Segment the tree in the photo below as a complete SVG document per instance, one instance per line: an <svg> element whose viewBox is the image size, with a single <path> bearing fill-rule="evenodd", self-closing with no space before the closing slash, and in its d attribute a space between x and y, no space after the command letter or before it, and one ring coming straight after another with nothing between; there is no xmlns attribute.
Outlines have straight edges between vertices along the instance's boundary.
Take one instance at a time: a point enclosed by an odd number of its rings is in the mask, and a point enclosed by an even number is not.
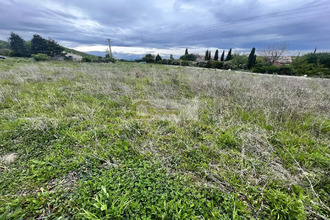
<svg viewBox="0 0 330 220"><path fill-rule="evenodd" d="M173 60L174 60L174 58L172 54L170 54L170 58L168 59Z"/></svg>
<svg viewBox="0 0 330 220"><path fill-rule="evenodd" d="M287 49L287 45L283 43L278 43L280 44L274 43L270 43L272 44L269 44L264 48L261 50L261 54L263 55L265 59L268 63L273 64L284 54Z"/></svg>
<svg viewBox="0 0 330 220"><path fill-rule="evenodd" d="M181 60L194 61L196 61L197 58L196 55L192 54L186 54L188 55L184 55L180 57Z"/></svg>
<svg viewBox="0 0 330 220"><path fill-rule="evenodd" d="M25 41L24 44L26 49L26 53L28 57L31 57L31 41Z"/></svg>
<svg viewBox="0 0 330 220"><path fill-rule="evenodd" d="M25 41L18 35L12 32L9 38L11 52L11 56L15 56L22 57L27 56L27 51L24 43Z"/></svg>
<svg viewBox="0 0 330 220"><path fill-rule="evenodd" d="M210 60L211 58L211 51L207 50L205 54L205 60Z"/></svg>
<svg viewBox="0 0 330 220"><path fill-rule="evenodd" d="M163 59L161 57L158 53L155 60L156 62L157 63Z"/></svg>
<svg viewBox="0 0 330 220"><path fill-rule="evenodd" d="M47 40L43 38L39 35L35 34L32 39L31 42L31 54L36 54L40 53L49 55L48 54L48 49Z"/></svg>
<svg viewBox="0 0 330 220"><path fill-rule="evenodd" d="M51 39L47 40L47 55L51 56L52 57L60 55L61 57L63 54L64 48L61 46L55 41Z"/></svg>
<svg viewBox="0 0 330 220"><path fill-rule="evenodd" d="M221 56L220 61L224 61L225 50L223 50L223 52Z"/></svg>
<svg viewBox="0 0 330 220"><path fill-rule="evenodd" d="M218 55L218 51L217 49L214 56L214 60L217 61L218 61L218 57L219 59Z"/></svg>
<svg viewBox="0 0 330 220"><path fill-rule="evenodd" d="M150 54L146 54L145 57L142 58L142 62L143 61L147 63L154 63L155 60L154 55Z"/></svg>
<svg viewBox="0 0 330 220"><path fill-rule="evenodd" d="M248 69L250 69L255 66L256 62L255 48L252 48L252 49L249 55L248 60Z"/></svg>
<svg viewBox="0 0 330 220"><path fill-rule="evenodd" d="M232 49L231 47L227 55L226 60L227 61L231 60L233 58L232 55Z"/></svg>
<svg viewBox="0 0 330 220"><path fill-rule="evenodd" d="M185 54L186 55L190 54L188 53L188 49L186 47Z"/></svg>

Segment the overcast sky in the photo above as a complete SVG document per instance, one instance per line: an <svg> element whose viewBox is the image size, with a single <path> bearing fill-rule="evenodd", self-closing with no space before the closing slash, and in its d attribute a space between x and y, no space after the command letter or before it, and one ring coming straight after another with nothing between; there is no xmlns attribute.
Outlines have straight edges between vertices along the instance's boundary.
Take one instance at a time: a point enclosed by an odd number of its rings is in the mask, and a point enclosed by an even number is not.
<svg viewBox="0 0 330 220"><path fill-rule="evenodd" d="M114 52L119 56L123 53L140 55L148 53L172 54L177 55L184 53L184 48L189 47L189 52L204 53L205 49L215 50L215 48L224 49L232 48L236 51L250 51L253 46L259 49L270 43L286 43L290 51L313 51L316 46L320 50L330 50L330 0L324 0L170 0L102 0L58 0L54 1L44 0L0 0L0 39L7 40L12 31L20 35L26 40L30 40L33 34L39 34L46 38L51 38L63 45L83 51L97 51L104 53L107 44L106 39L111 38Z"/></svg>

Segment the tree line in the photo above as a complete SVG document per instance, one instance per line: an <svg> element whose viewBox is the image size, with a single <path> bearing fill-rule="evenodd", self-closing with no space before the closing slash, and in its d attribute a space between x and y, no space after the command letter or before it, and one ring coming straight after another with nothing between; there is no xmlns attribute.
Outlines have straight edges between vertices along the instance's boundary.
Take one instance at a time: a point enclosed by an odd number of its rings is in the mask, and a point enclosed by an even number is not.
<svg viewBox="0 0 330 220"><path fill-rule="evenodd" d="M190 53L189 52L187 47L185 50L185 54L180 57L179 60L175 60L172 55L170 55L170 59L164 59L158 54L155 56L151 54L148 54L144 56L141 60L137 60L138 62L143 61L141 62L152 63L166 64L179 65L188 66L190 61L193 62L197 61L198 55ZM204 58L203 57L204 61L198 62L197 63L198 66L202 67L223 68L221 67L230 65L229 61L238 56L240 56L236 54L232 54L232 49L230 48L226 56L225 51L224 49L219 59L219 52L217 49L213 58L212 57L211 51L207 50L206 50ZM256 63L257 56L255 53L255 48L252 48L247 60L247 68L250 69L254 67Z"/></svg>
<svg viewBox="0 0 330 220"><path fill-rule="evenodd" d="M252 48L248 55L236 53L233 53L231 48L226 55L225 49L222 52L220 57L219 54L219 50L216 50L213 57L210 50L206 50L204 57L202 57L197 54L189 53L188 48L186 48L184 54L178 59L174 59L171 54L169 59L164 59L158 54L155 56L151 54L146 55L138 62L154 63L172 65L191 66L209 68L239 70L247 70L251 72L284 75L300 75L324 77L330 77L330 53L325 52L319 53L315 50L311 53L300 56L290 57L293 61L290 63L282 64L278 62L285 52L287 48L286 44L269 44L264 48L259 50L260 57L256 55L256 48Z"/></svg>
<svg viewBox="0 0 330 220"><path fill-rule="evenodd" d="M19 35L12 32L10 35L9 39L10 47L9 56L20 57L30 57L34 55L41 54L42 54L46 55L50 57L62 56L66 55L63 53L64 49L62 46L61 46L55 41L51 39L45 39L41 37L41 36L37 34L33 35L33 37L30 41L26 41L20 36Z"/></svg>

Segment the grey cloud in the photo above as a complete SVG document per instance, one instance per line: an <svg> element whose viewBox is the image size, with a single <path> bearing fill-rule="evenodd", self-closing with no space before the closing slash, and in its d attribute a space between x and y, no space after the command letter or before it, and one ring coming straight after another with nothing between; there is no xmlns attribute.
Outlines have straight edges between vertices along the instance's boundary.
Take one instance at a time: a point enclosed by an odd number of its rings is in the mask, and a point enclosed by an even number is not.
<svg viewBox="0 0 330 220"><path fill-rule="evenodd" d="M75 0L69 1L59 0L55 2L32 0L24 3L12 0L10 5L7 1L0 2L0 20L5 22L0 22L0 36L3 40L8 37L11 30L28 39L35 33L64 42L69 46L84 44L104 44L106 38L112 38L115 45L124 46L158 47L158 48L199 46L204 47L243 47L247 48L265 44L270 41L286 42L294 49L308 49L315 46L326 49L330 49L329 29L326 19L330 11L330 3L324 0L319 1L313 0L309 1L297 0L286 2L271 1L267 4L265 0L249 0L245 1L235 0L230 1L202 0L175 0L166 2L159 0L153 0L135 1L131 0L113 1L79 1ZM7 32L8 36L2 36Z"/></svg>

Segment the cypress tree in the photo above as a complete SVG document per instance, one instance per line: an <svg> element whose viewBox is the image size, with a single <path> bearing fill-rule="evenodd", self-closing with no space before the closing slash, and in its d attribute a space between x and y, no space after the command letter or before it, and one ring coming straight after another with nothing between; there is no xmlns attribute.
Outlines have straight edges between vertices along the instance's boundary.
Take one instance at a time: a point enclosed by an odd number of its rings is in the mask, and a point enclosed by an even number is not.
<svg viewBox="0 0 330 220"><path fill-rule="evenodd" d="M225 50L223 50L223 52L221 56L220 61L224 61Z"/></svg>
<svg viewBox="0 0 330 220"><path fill-rule="evenodd" d="M52 57L59 55L63 55L64 48L61 46L55 41L51 39L47 40L46 39L47 45L47 55L48 55Z"/></svg>
<svg viewBox="0 0 330 220"><path fill-rule="evenodd" d="M158 53L155 59L156 63L159 63L157 62L162 60L162 59L160 55Z"/></svg>
<svg viewBox="0 0 330 220"><path fill-rule="evenodd" d="M231 60L233 58L232 55L232 50L231 47L227 55L226 60L227 61Z"/></svg>
<svg viewBox="0 0 330 220"><path fill-rule="evenodd" d="M252 49L249 55L248 60L248 69L250 69L255 66L256 62L255 48L252 48Z"/></svg>
<svg viewBox="0 0 330 220"><path fill-rule="evenodd" d="M186 47L185 54L186 55L190 54L188 53L188 49Z"/></svg>
<svg viewBox="0 0 330 220"><path fill-rule="evenodd" d="M208 60L211 60L211 51L209 51L208 56Z"/></svg>
<svg viewBox="0 0 330 220"><path fill-rule="evenodd" d="M205 53L205 58L203 59L208 60L208 52L209 54L208 49Z"/></svg>
<svg viewBox="0 0 330 220"><path fill-rule="evenodd" d="M31 42L31 54L36 54L41 53L49 55L48 54L48 49L47 40L43 38L39 35L35 34L32 39Z"/></svg>
<svg viewBox="0 0 330 220"><path fill-rule="evenodd" d="M219 59L218 54L218 50L216 50L214 58L215 61L218 61L218 57Z"/></svg>
<svg viewBox="0 0 330 220"><path fill-rule="evenodd" d="M14 56L22 57L27 56L27 51L25 45L25 41L18 35L12 32L9 38L10 46L11 51L12 49L11 55Z"/></svg>

